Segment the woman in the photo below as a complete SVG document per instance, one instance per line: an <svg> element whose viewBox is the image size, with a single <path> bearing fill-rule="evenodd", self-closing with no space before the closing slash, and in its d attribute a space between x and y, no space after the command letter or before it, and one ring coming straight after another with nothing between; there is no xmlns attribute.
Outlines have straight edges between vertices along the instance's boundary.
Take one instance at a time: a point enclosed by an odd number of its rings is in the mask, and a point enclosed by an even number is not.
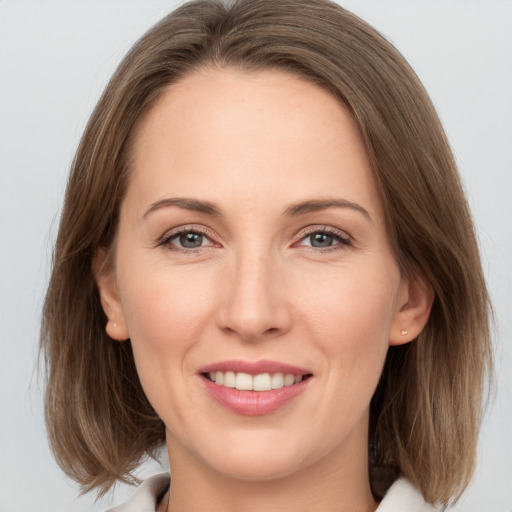
<svg viewBox="0 0 512 512"><path fill-rule="evenodd" d="M87 490L104 492L118 480L128 481L141 458L166 443L172 477L160 476L143 483L132 502L118 510L141 510L142 504L156 510L278 510L285 505L300 510L431 510L430 504L446 505L460 497L473 471L484 378L491 361L488 322L489 303L469 213L452 156L438 118L420 82L398 52L372 28L337 5L324 1L248 0L229 3L207 1L187 3L159 23L136 44L119 67L90 119L72 167L56 248L55 263L45 305L42 342L49 364L46 410L49 436L60 465Z"/></svg>

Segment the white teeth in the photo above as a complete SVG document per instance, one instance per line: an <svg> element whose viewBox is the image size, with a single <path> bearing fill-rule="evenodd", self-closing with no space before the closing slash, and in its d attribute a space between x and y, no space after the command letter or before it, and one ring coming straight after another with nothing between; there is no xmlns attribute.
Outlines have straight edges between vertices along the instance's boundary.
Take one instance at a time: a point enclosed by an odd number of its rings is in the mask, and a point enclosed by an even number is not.
<svg viewBox="0 0 512 512"><path fill-rule="evenodd" d="M267 373L258 374L254 376L243 372L237 372L229 371L225 372L219 371L208 373L209 380L219 385L246 391L266 391L274 389L278 389L296 384L303 380L303 375L286 374L279 372L273 374Z"/></svg>
<svg viewBox="0 0 512 512"><path fill-rule="evenodd" d="M263 373L265 374L260 374L253 377L253 381L252 388L255 391L265 391L270 390L272 389L271 382L271 378L269 373Z"/></svg>
<svg viewBox="0 0 512 512"><path fill-rule="evenodd" d="M227 387L234 388L236 387L236 377L235 373L231 371L224 372L223 385Z"/></svg>
<svg viewBox="0 0 512 512"><path fill-rule="evenodd" d="M284 374L279 372L275 374L274 374L271 379L271 383L272 389L278 389L283 387L284 385Z"/></svg>
<svg viewBox="0 0 512 512"><path fill-rule="evenodd" d="M292 374L286 374L284 378L284 385L285 387L294 384L295 380L295 376Z"/></svg>
<svg viewBox="0 0 512 512"><path fill-rule="evenodd" d="M252 376L248 374L242 372L238 372L236 375L235 384L236 389L241 390L252 390L253 380Z"/></svg>

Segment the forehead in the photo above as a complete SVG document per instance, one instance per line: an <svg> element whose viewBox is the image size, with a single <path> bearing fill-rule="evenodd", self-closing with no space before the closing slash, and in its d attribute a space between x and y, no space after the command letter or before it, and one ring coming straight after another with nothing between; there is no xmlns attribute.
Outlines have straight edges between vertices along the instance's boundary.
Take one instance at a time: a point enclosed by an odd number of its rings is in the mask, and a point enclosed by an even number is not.
<svg viewBox="0 0 512 512"><path fill-rule="evenodd" d="M352 144L361 144L356 124L344 106L331 94L323 88L308 81L298 75L279 70L266 70L255 72L224 68L220 69L208 67L196 70L165 89L156 103L140 122L136 137L138 143L157 137L156 131L164 127L189 140L201 130L205 133L223 129L226 133L231 127L234 140L249 136L268 134L271 130L273 138L277 132L274 127L281 129L281 141L287 136L299 135L293 129L306 130L308 140L327 139L326 143L340 141L339 136L350 137ZM238 122L250 121L241 132ZM321 124L327 129L314 132ZM336 124L335 130L329 131L329 126ZM344 128L345 133L339 134L339 128Z"/></svg>
<svg viewBox="0 0 512 512"><path fill-rule="evenodd" d="M140 193L183 195L214 194L212 187L225 192L255 198L262 193L274 195L276 199L295 201L301 195L322 197L334 193L358 195L373 207L380 208L368 157L356 123L343 105L324 89L293 74L274 70L247 72L237 70L204 68L195 71L167 89L139 125L134 142L132 179Z"/></svg>

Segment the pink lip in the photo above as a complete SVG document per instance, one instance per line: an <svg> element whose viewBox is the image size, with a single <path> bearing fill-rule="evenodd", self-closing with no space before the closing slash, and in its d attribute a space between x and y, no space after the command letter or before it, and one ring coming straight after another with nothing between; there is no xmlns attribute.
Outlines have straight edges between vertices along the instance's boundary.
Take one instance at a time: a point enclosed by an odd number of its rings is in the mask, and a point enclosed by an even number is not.
<svg viewBox="0 0 512 512"><path fill-rule="evenodd" d="M215 384L208 379L204 374L219 371L226 371L243 372L253 375L264 373L290 373L296 375L311 375L307 370L279 362L262 360L257 362L231 361L225 361L208 365L200 369L199 374L207 393L218 403L232 412L248 416L258 416L268 414L281 408L305 390L312 379L308 378L296 384L278 389L260 392L256 391L243 391Z"/></svg>
<svg viewBox="0 0 512 512"><path fill-rule="evenodd" d="M226 371L243 372L251 375L255 375L265 373L275 373L279 372L297 375L304 375L311 374L311 371L284 363L268 360L262 360L254 362L250 362L238 360L230 360L210 364L199 369L197 373L212 373L216 371Z"/></svg>

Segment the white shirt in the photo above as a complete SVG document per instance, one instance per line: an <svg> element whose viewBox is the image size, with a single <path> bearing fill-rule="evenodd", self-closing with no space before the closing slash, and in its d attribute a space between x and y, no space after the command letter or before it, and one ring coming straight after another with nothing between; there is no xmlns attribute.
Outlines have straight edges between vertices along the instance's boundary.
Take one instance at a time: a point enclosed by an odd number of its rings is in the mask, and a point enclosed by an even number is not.
<svg viewBox="0 0 512 512"><path fill-rule="evenodd" d="M400 478L392 485L378 507L376 512L434 512L439 510L432 505L425 502L420 492L409 482L404 478ZM127 502L121 505L111 509L106 512L155 512L158 498L165 492L169 485L170 479L168 474L158 474L146 480L140 485L132 498Z"/></svg>

